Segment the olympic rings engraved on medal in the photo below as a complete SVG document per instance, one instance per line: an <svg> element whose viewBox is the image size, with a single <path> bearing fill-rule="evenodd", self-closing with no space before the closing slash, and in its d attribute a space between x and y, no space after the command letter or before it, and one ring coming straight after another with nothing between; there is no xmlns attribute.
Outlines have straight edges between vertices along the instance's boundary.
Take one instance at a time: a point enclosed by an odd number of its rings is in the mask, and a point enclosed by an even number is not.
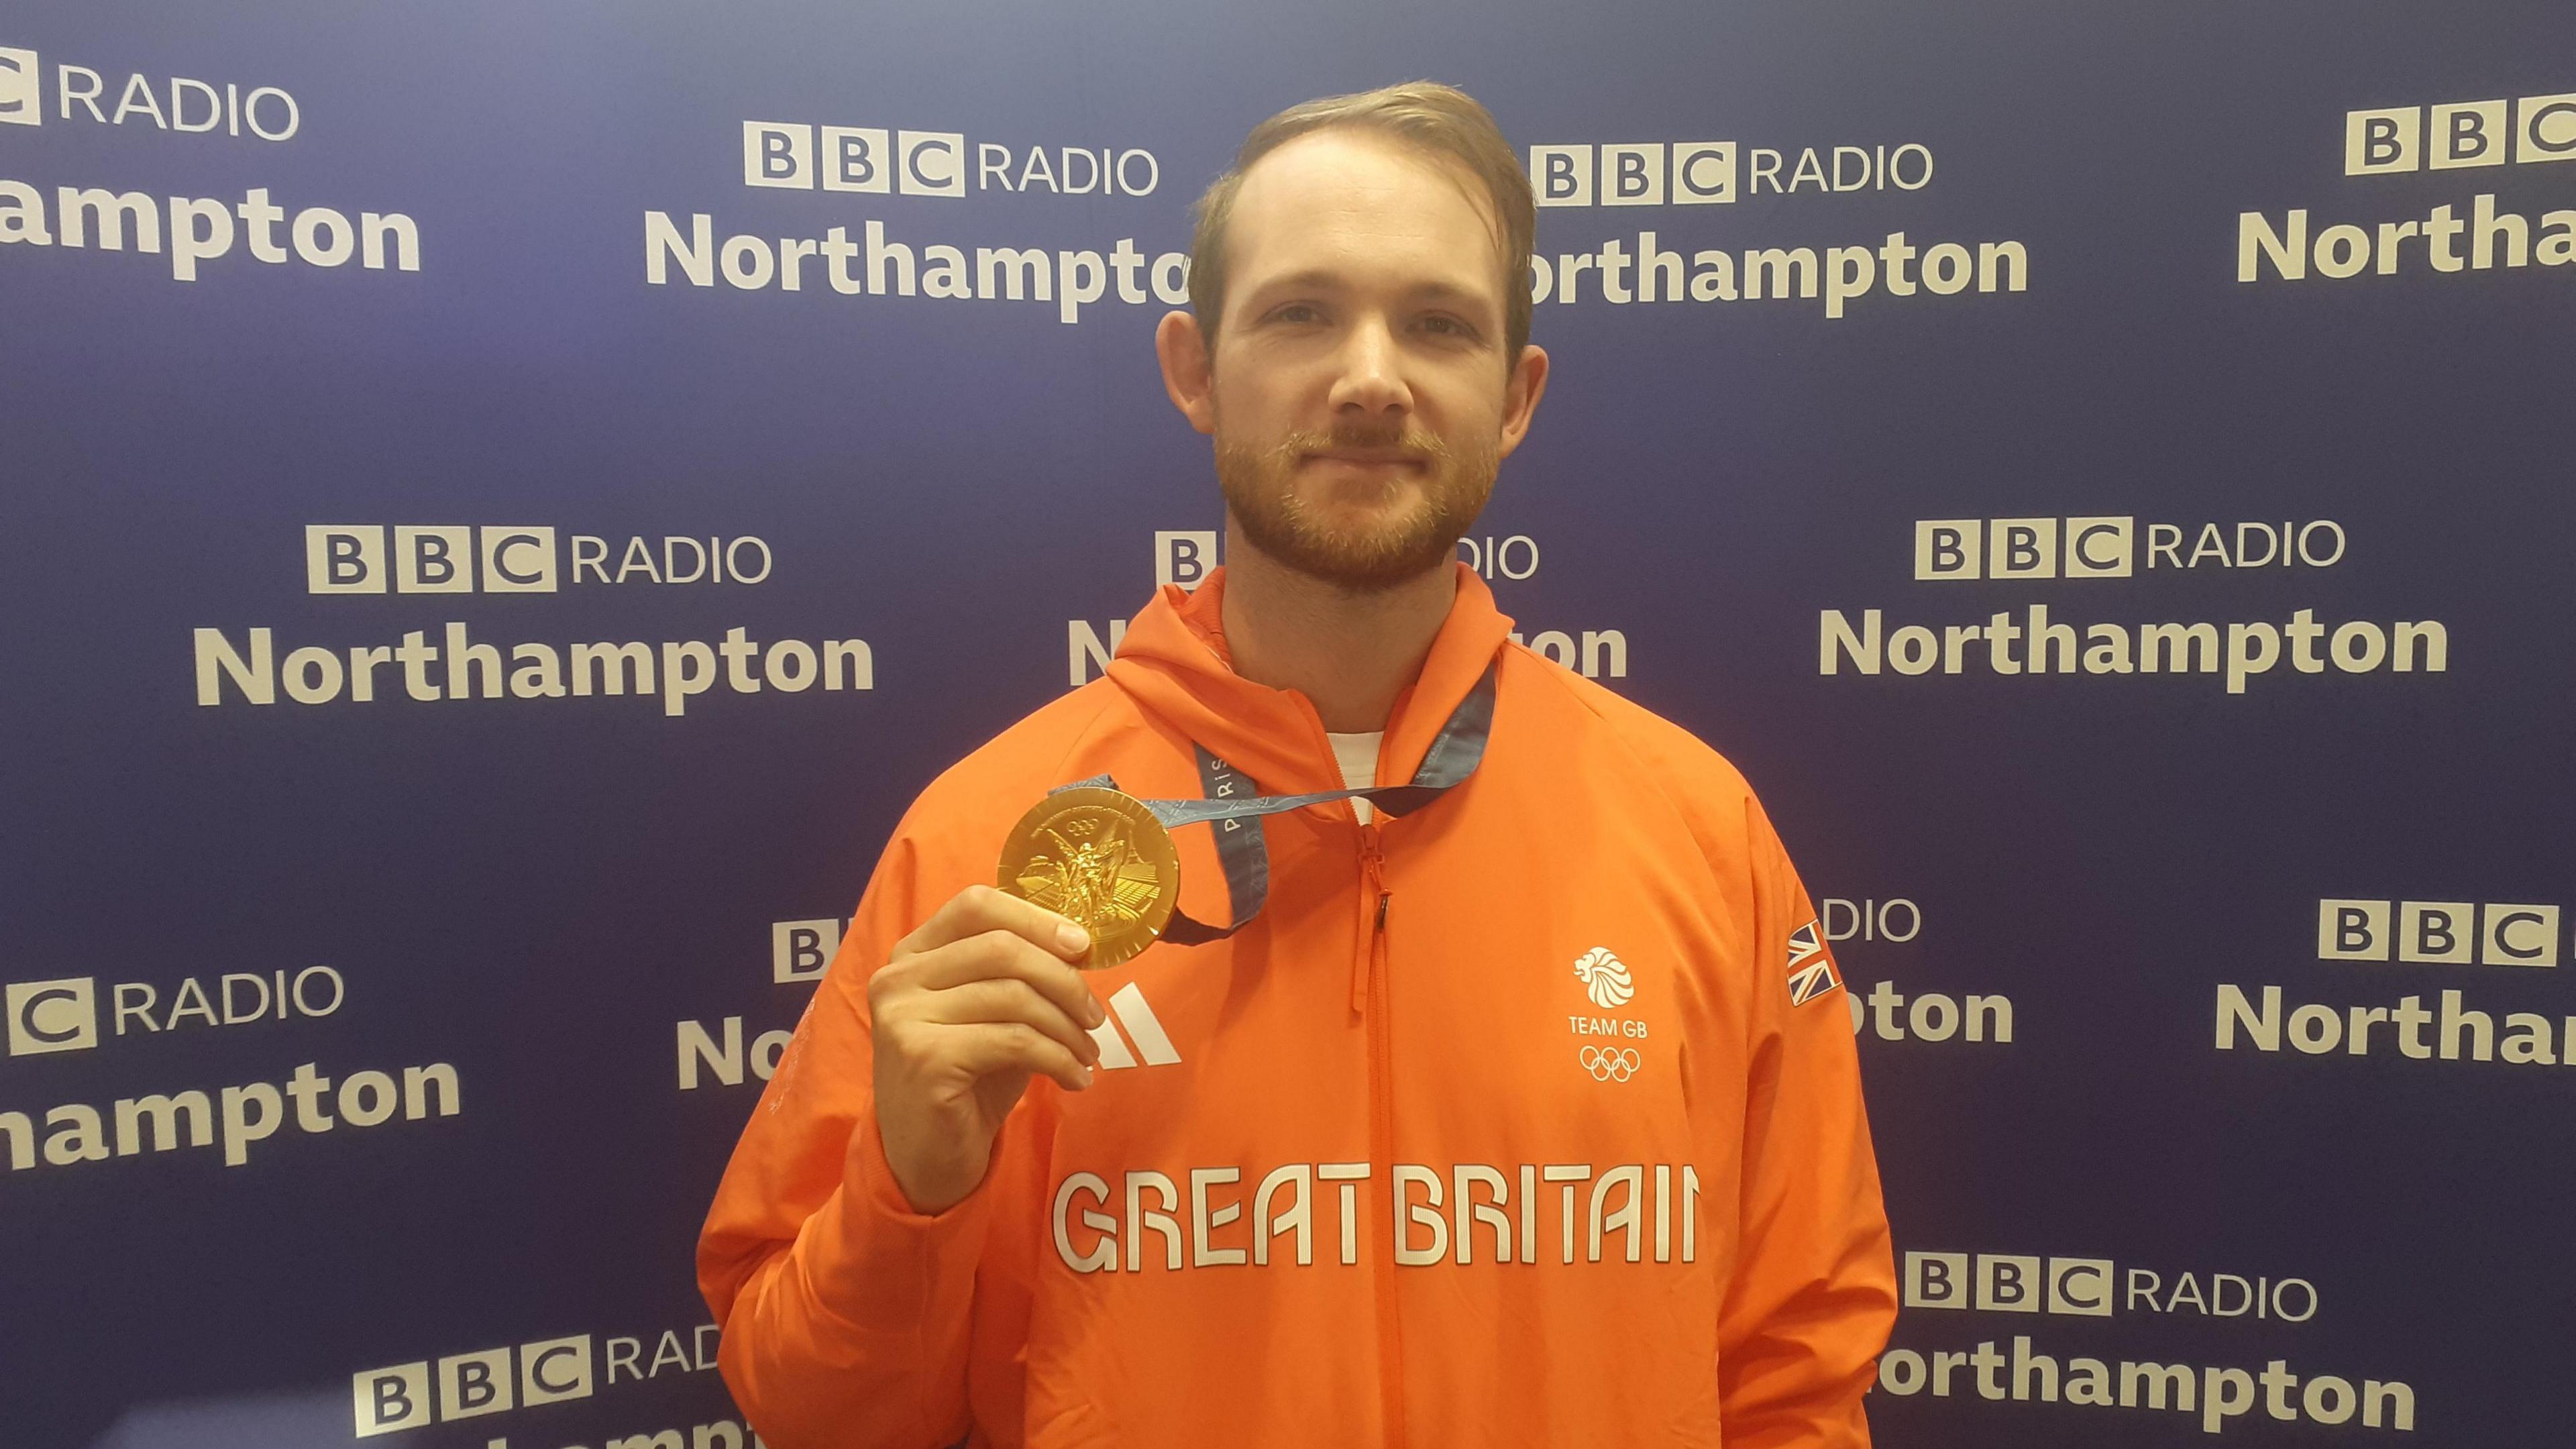
<svg viewBox="0 0 2576 1449"><path fill-rule="evenodd" d="M1582 1066L1598 1081L1624 1082L1642 1068L1642 1058L1634 1048L1603 1048L1587 1044L1581 1048L1579 1055Z"/></svg>

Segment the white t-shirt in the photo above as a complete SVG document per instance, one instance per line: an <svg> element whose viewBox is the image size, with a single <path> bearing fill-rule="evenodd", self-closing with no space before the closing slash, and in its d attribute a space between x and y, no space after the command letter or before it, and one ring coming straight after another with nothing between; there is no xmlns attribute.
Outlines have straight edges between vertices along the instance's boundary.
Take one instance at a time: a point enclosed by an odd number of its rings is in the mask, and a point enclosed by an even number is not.
<svg viewBox="0 0 2576 1449"><path fill-rule="evenodd" d="M1376 784L1375 773L1384 731L1360 733L1327 733L1346 789L1370 789ZM1374 808L1367 800L1355 798L1352 802L1360 824L1367 825L1373 821Z"/></svg>

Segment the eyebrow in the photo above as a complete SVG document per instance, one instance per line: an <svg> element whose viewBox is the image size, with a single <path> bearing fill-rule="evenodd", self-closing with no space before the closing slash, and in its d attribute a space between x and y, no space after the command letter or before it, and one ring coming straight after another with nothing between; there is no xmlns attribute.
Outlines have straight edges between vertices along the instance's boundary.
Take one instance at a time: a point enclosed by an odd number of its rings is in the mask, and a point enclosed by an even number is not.
<svg viewBox="0 0 2576 1449"><path fill-rule="evenodd" d="M1271 279L1254 288L1254 296L1284 289L1289 290L1312 288L1335 290L1348 286L1339 274L1325 269L1313 268ZM1416 299L1452 301L1477 306L1490 305L1489 299L1469 289L1444 281L1423 281L1405 288L1405 296Z"/></svg>

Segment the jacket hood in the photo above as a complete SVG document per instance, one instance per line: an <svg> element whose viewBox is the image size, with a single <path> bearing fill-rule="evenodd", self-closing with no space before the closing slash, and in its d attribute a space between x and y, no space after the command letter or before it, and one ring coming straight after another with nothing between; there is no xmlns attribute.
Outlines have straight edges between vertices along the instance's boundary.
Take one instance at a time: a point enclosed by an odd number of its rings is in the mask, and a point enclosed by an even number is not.
<svg viewBox="0 0 2576 1449"><path fill-rule="evenodd" d="M1252 776L1269 794L1337 791L1343 785L1318 713L1302 692L1260 685L1234 673L1220 621L1225 570L1219 567L1193 593L1167 583L1130 625L1106 674L1149 713ZM1394 702L1379 760L1379 783L1396 785L1410 780L1437 734L1489 667L1513 628L1482 579L1463 563L1456 564L1456 597L1415 681Z"/></svg>

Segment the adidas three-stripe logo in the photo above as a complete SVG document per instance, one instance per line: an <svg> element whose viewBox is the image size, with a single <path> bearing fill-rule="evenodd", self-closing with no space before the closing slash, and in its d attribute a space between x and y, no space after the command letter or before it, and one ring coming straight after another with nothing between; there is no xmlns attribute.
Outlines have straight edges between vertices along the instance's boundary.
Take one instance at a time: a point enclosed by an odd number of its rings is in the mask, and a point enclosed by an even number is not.
<svg viewBox="0 0 2576 1449"><path fill-rule="evenodd" d="M1172 1065L1182 1060L1159 1021L1145 1000L1137 984L1131 982L1112 995L1107 1004L1111 1018L1089 1032L1101 1051L1098 1067L1104 1070L1137 1066L1139 1055L1145 1065ZM1120 1036L1119 1027L1125 1027L1126 1038ZM1132 1052L1127 1038L1132 1038L1134 1045Z"/></svg>

